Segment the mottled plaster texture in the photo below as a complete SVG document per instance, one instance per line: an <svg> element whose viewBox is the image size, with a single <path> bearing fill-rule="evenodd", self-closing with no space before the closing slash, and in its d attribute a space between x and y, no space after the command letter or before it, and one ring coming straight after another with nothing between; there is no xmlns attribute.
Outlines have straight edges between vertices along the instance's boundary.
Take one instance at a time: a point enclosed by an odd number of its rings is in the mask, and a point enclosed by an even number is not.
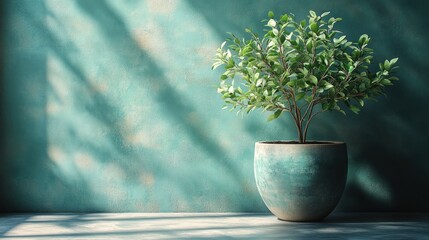
<svg viewBox="0 0 429 240"><path fill-rule="evenodd" d="M357 39L363 32L371 35L376 61L399 57L401 82L388 89L388 97L367 103L360 115L331 113L318 117L310 130L309 139L346 141L349 149L349 174L347 187L337 210L356 211L429 211L429 164L426 147L429 140L428 60L427 1L383 0L341 0L321 1L299 0L278 1L258 0L162 0L123 0L82 0L68 1L46 0L1 1L0 87L1 99L0 211L10 212L127 211L156 212L183 211L267 211L257 191L253 174L253 151L255 141L265 140L296 139L293 123L287 117L267 123L267 113L255 112L244 118L220 109L224 104L216 92L216 83L221 70L212 72L210 68L216 49L230 31L244 37L244 27L260 28L268 10L273 9L276 13L293 12L299 18L305 17L310 9L320 12L330 10L332 15L345 19L337 26L351 39Z"/></svg>

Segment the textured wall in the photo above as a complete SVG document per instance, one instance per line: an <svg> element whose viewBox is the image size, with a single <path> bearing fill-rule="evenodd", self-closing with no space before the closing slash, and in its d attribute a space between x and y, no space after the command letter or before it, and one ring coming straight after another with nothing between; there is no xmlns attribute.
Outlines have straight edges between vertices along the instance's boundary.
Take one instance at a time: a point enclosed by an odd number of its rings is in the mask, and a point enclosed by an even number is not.
<svg viewBox="0 0 429 240"><path fill-rule="evenodd" d="M310 8L320 12L328 10L345 20L339 26L349 38L356 38L363 33L371 35L377 61L399 56L401 81L388 90L388 97L368 104L360 114L345 117L335 113L323 115L310 128L310 138L347 141L350 161L348 185L340 206L341 210L369 211L374 210L429 210L429 164L425 148L429 140L429 84L427 80L429 65L427 60L429 35L426 30L428 22L425 11L429 6L425 1L385 0L334 1L186 0L141 1L87 0L64 1L54 0L1 1L1 102L0 211L266 211L256 189L253 177L253 149L255 140L295 139L295 129L288 118L266 123L266 114L254 113L244 119L221 109L222 102L214 89L219 72L209 70L216 49L226 36L225 32L242 32L245 27L259 28L268 10L294 12L301 19Z"/></svg>

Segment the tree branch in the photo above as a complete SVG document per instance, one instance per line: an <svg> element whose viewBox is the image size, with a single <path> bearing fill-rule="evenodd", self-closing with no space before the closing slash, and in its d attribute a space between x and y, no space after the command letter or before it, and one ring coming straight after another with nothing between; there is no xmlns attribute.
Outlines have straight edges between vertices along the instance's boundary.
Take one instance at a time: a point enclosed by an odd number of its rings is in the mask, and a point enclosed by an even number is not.
<svg viewBox="0 0 429 240"><path fill-rule="evenodd" d="M319 111L312 115L310 115L308 120L305 126L304 133L304 138L306 142L307 137L307 133L310 123L315 116L325 111L326 110L323 110Z"/></svg>

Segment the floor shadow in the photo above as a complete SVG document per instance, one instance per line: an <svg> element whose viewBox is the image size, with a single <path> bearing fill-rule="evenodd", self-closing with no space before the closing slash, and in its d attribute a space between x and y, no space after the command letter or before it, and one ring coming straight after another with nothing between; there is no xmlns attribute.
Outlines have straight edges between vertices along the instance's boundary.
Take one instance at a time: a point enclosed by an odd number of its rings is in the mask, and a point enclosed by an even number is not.
<svg viewBox="0 0 429 240"><path fill-rule="evenodd" d="M40 238L79 238L83 237L90 238L103 237L112 238L135 237L166 237L173 238L192 237L200 239L208 238L213 239L238 238L255 239L341 239L353 238L376 239L390 239L394 238L403 239L423 239L427 236L429 224L427 216L415 214L392 214L388 215L370 214L351 214L346 213L333 215L323 222L311 223L304 223L277 221L274 217L265 215L246 215L229 218L212 218L213 216L206 218L202 215L194 219L183 218L178 225L172 226L170 219L147 219L140 222L129 222L118 219L114 229L105 229L110 223L104 223L102 218L95 222L80 222L78 217L75 223L68 226L64 225L61 231L67 229L73 232L60 233L56 228L46 229L56 222L32 220L26 221L14 220L21 225L21 231L17 230L8 234L7 232L2 235L3 239ZM38 227L39 233L27 232L23 231L30 225ZM84 227L93 226L90 231Z"/></svg>
<svg viewBox="0 0 429 240"><path fill-rule="evenodd" d="M28 220L28 215L18 215L14 214L12 215L4 214L0 214L0 220L2 224L0 224L0 237L5 235L6 234L11 230L18 226L22 223L26 221L27 218ZM1 221L1 219L5 219L6 218L9 220L7 221Z"/></svg>

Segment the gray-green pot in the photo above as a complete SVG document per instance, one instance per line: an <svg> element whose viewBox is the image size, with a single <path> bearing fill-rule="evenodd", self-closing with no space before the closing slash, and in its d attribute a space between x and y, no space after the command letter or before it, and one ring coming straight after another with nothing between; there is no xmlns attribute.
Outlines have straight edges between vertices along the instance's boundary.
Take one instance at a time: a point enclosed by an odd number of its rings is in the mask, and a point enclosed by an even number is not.
<svg viewBox="0 0 429 240"><path fill-rule="evenodd" d="M302 144L291 142L279 141L277 142L256 142L255 147L254 169L257 187L262 198L269 210L281 220L292 221L320 221L331 213L338 203L341 197L346 183L347 175L347 155L346 144L341 142L313 142Z"/></svg>

